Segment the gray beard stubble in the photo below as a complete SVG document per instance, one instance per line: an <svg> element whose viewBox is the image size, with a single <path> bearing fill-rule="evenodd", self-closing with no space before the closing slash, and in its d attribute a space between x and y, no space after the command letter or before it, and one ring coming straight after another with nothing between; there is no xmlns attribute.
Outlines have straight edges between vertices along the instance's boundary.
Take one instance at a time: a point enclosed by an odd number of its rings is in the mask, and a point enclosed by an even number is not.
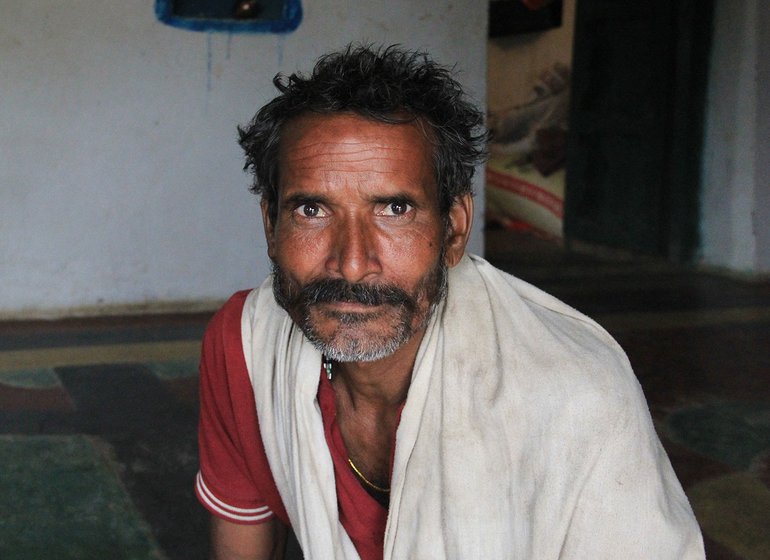
<svg viewBox="0 0 770 560"><path fill-rule="evenodd" d="M437 264L421 281L412 296L397 285L350 283L342 279L320 278L309 283L293 294L290 281L276 262L272 261L273 291L277 303L286 310L311 343L329 359L340 362L376 361L392 354L427 324L438 305L446 295L448 271L442 247ZM372 306L385 305L397 308L398 323L387 337L370 337L375 340L363 341L351 338L344 343L334 343L319 334L314 325L311 316L311 310L314 305L332 302L353 302ZM341 313L326 313L344 325L353 325L375 319L371 314ZM426 297L430 304L424 316L414 328L412 323L419 310L419 300Z"/></svg>

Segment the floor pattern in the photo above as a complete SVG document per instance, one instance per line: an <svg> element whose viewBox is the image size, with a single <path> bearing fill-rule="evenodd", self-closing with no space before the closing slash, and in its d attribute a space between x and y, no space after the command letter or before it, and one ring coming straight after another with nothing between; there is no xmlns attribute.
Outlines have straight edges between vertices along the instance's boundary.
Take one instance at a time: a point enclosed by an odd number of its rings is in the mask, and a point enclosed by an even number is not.
<svg viewBox="0 0 770 560"><path fill-rule="evenodd" d="M114 468L115 462L107 456L110 452L99 440L82 435L29 436L0 436L0 506L4 513L0 528L0 558L55 558L59 559L102 558L130 559L135 558L163 558L149 528L134 506ZM53 484L40 484L51 480Z"/></svg>
<svg viewBox="0 0 770 560"><path fill-rule="evenodd" d="M0 531L0 558L10 560L51 558L64 559L205 559L208 546L206 516L192 495L192 482L197 469L197 365L199 341L210 314L175 317L132 318L0 324L0 512Z"/></svg>
<svg viewBox="0 0 770 560"><path fill-rule="evenodd" d="M0 556L3 560L60 559L203 559L207 551L206 514L192 496L192 481L197 468L195 429L197 420L197 354L208 314L0 323ZM709 560L770 560L770 282L750 282L639 259L601 259L566 251L541 241L491 232L487 242L491 261L556 295L603 324L626 350L647 396L654 422L703 529Z"/></svg>

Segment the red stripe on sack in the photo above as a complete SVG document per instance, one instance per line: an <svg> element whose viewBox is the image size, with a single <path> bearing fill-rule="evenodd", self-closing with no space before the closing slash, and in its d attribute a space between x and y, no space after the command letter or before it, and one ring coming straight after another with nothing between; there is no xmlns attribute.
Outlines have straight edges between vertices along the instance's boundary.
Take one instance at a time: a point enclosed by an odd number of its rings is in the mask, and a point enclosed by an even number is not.
<svg viewBox="0 0 770 560"><path fill-rule="evenodd" d="M488 182L498 188L512 192L534 202L548 210L559 218L563 218L563 211L564 203L560 198L539 186L533 184L518 178L487 168L486 175Z"/></svg>

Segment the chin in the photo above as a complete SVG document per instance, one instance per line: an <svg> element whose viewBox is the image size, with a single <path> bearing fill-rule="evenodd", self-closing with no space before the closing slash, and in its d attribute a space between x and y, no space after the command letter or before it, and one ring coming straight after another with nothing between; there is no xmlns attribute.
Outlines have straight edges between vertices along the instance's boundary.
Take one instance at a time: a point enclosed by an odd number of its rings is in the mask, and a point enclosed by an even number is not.
<svg viewBox="0 0 770 560"><path fill-rule="evenodd" d="M395 353L401 345L385 346L379 346L376 348L341 348L335 345L316 344L317 349L323 353L325 357L334 361L342 363L349 362L374 362L388 357Z"/></svg>
<svg viewBox="0 0 770 560"><path fill-rule="evenodd" d="M394 318L387 320L385 325L374 325L373 322L380 322L386 318L381 316L374 320L367 321L357 317L353 320L334 320L327 318L321 321L308 321L302 326L302 330L314 346L328 358L340 362L371 362L385 358L393 354L414 335L415 329L409 324Z"/></svg>

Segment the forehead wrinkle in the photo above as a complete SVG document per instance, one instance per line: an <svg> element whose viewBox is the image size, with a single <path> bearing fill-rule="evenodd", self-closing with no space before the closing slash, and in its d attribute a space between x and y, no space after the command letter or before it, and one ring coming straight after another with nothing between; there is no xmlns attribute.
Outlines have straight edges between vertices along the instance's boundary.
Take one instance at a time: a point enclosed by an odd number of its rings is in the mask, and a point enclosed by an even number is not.
<svg viewBox="0 0 770 560"><path fill-rule="evenodd" d="M348 159L344 160L353 163L362 162L372 160L384 160L392 157L393 153L402 153L407 154L411 152L406 149L385 144L373 146L364 146L359 142L324 142L322 143L312 143L307 145L299 144L285 151L288 160L295 162L300 162L315 159L319 157L350 156L363 155L360 159ZM292 154L300 152L311 151L307 155L303 155L292 157ZM355 146L356 149L338 149L346 146Z"/></svg>
<svg viewBox="0 0 770 560"><path fill-rule="evenodd" d="M364 188L374 184L381 185L375 178L382 177L397 177L398 183L388 181L388 185L395 186L402 183L406 185L412 184L419 185L421 181L406 180L395 171L387 170L368 170L349 172L348 170L326 169L321 172L322 181L329 184L339 184L345 182L349 182L356 185L359 188Z"/></svg>
<svg viewBox="0 0 770 560"><path fill-rule="evenodd" d="M378 202L385 198L399 197L412 198L410 191L416 188L422 188L424 184L420 177L404 177L396 170L369 170L351 171L346 169L340 170L333 168L327 168L319 170L312 168L317 174L293 176L283 188L295 192L305 192L308 196L328 191L337 191L340 185L347 184L353 186L361 193L363 197L371 202Z"/></svg>
<svg viewBox="0 0 770 560"><path fill-rule="evenodd" d="M421 186L425 181L435 181L433 166L433 153L428 144L424 132L413 126L387 125L356 117L344 116L303 117L291 123L280 144L279 153L281 176L296 186L316 182L348 182L364 184L384 180L389 184L403 181L403 187Z"/></svg>
<svg viewBox="0 0 770 560"><path fill-rule="evenodd" d="M288 174L307 171L314 172L367 173L376 173L386 175L395 174L399 171L392 163L408 162L409 150L393 149L389 152L403 153L404 157L396 157L392 154L365 155L372 150L361 150L357 152L330 153L322 152L294 157L287 153L284 162ZM365 168L354 168L359 164L367 165Z"/></svg>
<svg viewBox="0 0 770 560"><path fill-rule="evenodd" d="M356 161L325 162L324 166L317 166L311 161L300 162L288 161L287 174L294 174L306 171L324 173L369 174L367 173L390 175L399 173L399 170L394 169L390 166L371 166L366 169L351 169L347 166L357 163ZM385 162L384 158L379 160L364 160L373 163Z"/></svg>

